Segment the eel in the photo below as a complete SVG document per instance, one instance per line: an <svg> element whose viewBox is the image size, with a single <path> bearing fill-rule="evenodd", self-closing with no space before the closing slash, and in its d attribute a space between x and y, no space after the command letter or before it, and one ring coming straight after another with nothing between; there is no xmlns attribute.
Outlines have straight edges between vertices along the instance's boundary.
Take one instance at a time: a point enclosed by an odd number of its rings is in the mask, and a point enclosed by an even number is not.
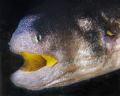
<svg viewBox="0 0 120 96"><path fill-rule="evenodd" d="M116 70L120 69L120 3L116 2L119 0L110 1L106 3L102 1L94 0L74 0L76 1L70 0L47 0L40 6L38 4L27 13L20 21L15 31L12 35L11 39L9 43L10 49L13 53L20 55L24 60L24 64L16 71L12 74L10 79L16 86L24 88L30 90L41 90L47 88L66 86L92 78L105 74L112 72Z"/></svg>

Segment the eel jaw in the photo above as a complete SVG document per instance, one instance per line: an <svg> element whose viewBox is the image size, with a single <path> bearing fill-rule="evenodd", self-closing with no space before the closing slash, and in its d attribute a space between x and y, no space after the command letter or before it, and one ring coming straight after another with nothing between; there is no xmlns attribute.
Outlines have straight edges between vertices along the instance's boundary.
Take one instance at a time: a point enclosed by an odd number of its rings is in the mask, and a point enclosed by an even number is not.
<svg viewBox="0 0 120 96"><path fill-rule="evenodd" d="M57 59L52 56L44 55L34 54L26 52L21 52L20 54L24 59L25 60L24 64L21 69L21 70L31 72L32 71L36 71L45 66L52 67L57 63Z"/></svg>

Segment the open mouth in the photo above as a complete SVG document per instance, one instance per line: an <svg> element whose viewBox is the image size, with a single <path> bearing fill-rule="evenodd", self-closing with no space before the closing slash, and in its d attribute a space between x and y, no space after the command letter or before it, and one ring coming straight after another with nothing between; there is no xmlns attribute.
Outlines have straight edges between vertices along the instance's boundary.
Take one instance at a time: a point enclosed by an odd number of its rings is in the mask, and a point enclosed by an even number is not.
<svg viewBox="0 0 120 96"><path fill-rule="evenodd" d="M20 54L23 58L24 60L24 64L21 68L21 70L28 71L29 72L38 70L43 67L48 66L49 67L53 67L56 63L57 65L58 60L53 56L43 55L30 53L28 52L20 52Z"/></svg>

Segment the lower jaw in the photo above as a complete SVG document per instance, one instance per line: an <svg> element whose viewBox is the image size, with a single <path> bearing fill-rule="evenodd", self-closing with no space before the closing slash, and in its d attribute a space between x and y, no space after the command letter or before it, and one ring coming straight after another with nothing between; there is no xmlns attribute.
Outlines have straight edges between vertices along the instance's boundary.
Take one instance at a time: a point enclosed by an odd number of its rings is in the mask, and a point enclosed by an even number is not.
<svg viewBox="0 0 120 96"><path fill-rule="evenodd" d="M91 68L88 72L87 70L81 71L83 70L79 70L75 73L78 73L77 77L76 75L72 77L72 76L67 78L66 76L59 78L57 78L53 79L53 81L46 83L48 84L42 84L44 85L40 88L34 88L32 89L31 87L30 90L40 90L44 88L58 87L63 86L72 85L70 84L76 83L81 81L90 79L91 78L95 78L97 76L103 75L108 73L120 68L120 65L119 68L116 66L115 68L114 64L108 65L110 64L102 64L100 65L99 63L99 66L92 68L94 69ZM28 87L24 87L27 89L30 89Z"/></svg>
<svg viewBox="0 0 120 96"><path fill-rule="evenodd" d="M62 77L57 78L52 80L52 81L42 84L40 85L42 86L34 87L31 86L31 87L24 86L26 85L20 86L30 90L41 90L45 88L59 87L63 86L67 86L81 81L90 79L91 78L95 78L97 76L103 75L108 73L114 70L109 71L111 70L104 70L106 69L102 70L104 69L100 66L90 72L82 73L81 71L81 74L79 69L76 73L78 73L78 75L71 76L73 75L70 76L72 77L68 77L65 75ZM28 73L23 72L23 75L25 73L26 74ZM29 75L27 76L31 76L30 75L28 72Z"/></svg>

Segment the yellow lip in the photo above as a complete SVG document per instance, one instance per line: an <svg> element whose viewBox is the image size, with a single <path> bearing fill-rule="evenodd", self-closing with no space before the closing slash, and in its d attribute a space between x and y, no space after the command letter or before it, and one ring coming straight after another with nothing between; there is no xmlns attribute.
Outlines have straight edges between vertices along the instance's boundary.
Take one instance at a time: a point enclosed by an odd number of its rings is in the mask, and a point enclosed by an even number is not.
<svg viewBox="0 0 120 96"><path fill-rule="evenodd" d="M44 55L34 54L26 52L22 52L21 51L20 56L21 54L25 61L23 66L22 69L22 70L27 71L31 72L29 71L35 71L45 66L52 67L57 63L57 59L52 56Z"/></svg>

